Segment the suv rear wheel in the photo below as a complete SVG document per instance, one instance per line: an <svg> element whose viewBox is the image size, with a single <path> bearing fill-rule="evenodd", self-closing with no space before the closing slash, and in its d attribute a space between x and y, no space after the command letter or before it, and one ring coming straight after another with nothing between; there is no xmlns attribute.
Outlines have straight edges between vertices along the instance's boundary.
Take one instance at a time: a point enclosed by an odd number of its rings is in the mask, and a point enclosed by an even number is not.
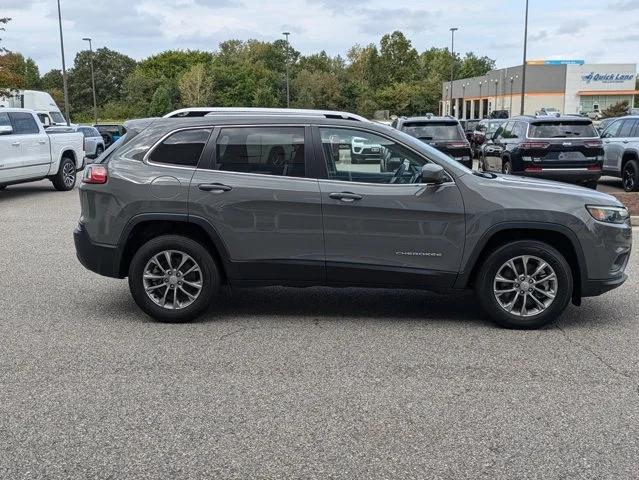
<svg viewBox="0 0 639 480"><path fill-rule="evenodd" d="M538 241L527 240L511 242L498 248L491 253L480 268L476 283L476 291L480 304L496 323L507 328L537 328L552 322L563 312L571 298L573 283L571 269L561 253L549 245Z"/></svg>
<svg viewBox="0 0 639 480"><path fill-rule="evenodd" d="M129 268L129 285L133 298L141 309L155 319L164 322L184 322L194 319L205 311L219 290L220 280L219 270L211 255L203 245L189 238L175 235L165 235L146 242L134 255Z"/></svg>
<svg viewBox="0 0 639 480"><path fill-rule="evenodd" d="M630 160L624 165L622 175L622 185L625 191L630 192L639 190L639 163L635 160Z"/></svg>

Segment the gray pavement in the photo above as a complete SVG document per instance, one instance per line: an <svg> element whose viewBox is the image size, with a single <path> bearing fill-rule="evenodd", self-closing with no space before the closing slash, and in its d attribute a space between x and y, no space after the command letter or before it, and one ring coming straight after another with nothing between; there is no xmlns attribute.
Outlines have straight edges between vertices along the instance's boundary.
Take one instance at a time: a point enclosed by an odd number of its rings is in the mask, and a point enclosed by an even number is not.
<svg viewBox="0 0 639 480"><path fill-rule="evenodd" d="M75 258L71 232L79 216L77 192L55 193L46 181L0 191L0 479L128 478L380 478L527 479L540 478L639 479L639 257L634 250L629 269L630 279L622 288L569 309L553 327L538 331L523 332L498 329L479 312L472 295L439 295L415 291L392 291L271 288L233 291L202 322L168 326L152 322L135 307L125 281L103 278L83 269Z"/></svg>

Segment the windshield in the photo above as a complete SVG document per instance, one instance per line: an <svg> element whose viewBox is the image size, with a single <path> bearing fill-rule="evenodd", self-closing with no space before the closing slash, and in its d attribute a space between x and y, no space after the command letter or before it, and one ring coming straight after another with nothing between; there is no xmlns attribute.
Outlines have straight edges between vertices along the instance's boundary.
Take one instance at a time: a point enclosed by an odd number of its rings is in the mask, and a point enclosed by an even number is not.
<svg viewBox="0 0 639 480"><path fill-rule="evenodd" d="M598 137L598 135L592 124L592 123L569 121L559 121L553 122L534 123L530 125L529 138L555 138L578 137Z"/></svg>
<svg viewBox="0 0 639 480"><path fill-rule="evenodd" d="M66 123L66 121L65 119L60 112L49 112L49 114L51 117L54 123Z"/></svg>
<svg viewBox="0 0 639 480"><path fill-rule="evenodd" d="M463 138L461 130L457 123L449 122L410 122L405 123L402 130L409 135L422 140L462 140Z"/></svg>

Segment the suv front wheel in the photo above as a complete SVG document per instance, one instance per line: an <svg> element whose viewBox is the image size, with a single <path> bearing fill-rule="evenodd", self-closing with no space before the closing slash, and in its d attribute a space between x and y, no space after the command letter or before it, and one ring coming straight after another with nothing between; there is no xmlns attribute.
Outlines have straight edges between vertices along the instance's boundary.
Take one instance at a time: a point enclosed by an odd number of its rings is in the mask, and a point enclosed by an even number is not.
<svg viewBox="0 0 639 480"><path fill-rule="evenodd" d="M219 290L220 280L219 270L209 251L200 243L186 237L175 235L164 235L151 240L141 246L132 259L129 269L129 284L132 295L139 307L152 318L164 322L184 322L194 319L205 311Z"/></svg>
<svg viewBox="0 0 639 480"><path fill-rule="evenodd" d="M530 240L510 242L491 252L477 273L476 290L479 302L485 310L499 325L509 328L537 328L552 322L563 312L571 298L573 286L572 272L566 260L560 252L546 243Z"/></svg>

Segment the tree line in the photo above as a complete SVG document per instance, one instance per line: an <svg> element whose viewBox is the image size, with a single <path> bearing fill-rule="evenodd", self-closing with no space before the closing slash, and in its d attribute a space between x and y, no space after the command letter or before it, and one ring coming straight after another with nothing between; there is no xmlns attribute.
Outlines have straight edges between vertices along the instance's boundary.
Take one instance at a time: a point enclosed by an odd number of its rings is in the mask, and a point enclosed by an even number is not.
<svg viewBox="0 0 639 480"><path fill-rule="evenodd" d="M139 61L105 47L94 50L94 65L99 118L122 119L162 115L177 108L192 106L223 106L286 107L286 68L288 62L290 74L291 107L348 110L371 118L376 110L388 110L391 114L404 115L438 111L442 81L449 80L453 61L456 79L482 75L494 68L495 60L470 53L452 56L448 49L432 48L419 52L402 32L396 31L381 37L379 44L357 45L350 48L345 58L321 52L304 56L284 41L230 40L221 43L216 51L186 50L168 50ZM0 88L23 88L49 91L63 111L62 71L55 69L41 75L35 62L16 52L0 52ZM68 73L70 111L73 122L91 121L93 104L91 86L90 51L78 52Z"/></svg>

